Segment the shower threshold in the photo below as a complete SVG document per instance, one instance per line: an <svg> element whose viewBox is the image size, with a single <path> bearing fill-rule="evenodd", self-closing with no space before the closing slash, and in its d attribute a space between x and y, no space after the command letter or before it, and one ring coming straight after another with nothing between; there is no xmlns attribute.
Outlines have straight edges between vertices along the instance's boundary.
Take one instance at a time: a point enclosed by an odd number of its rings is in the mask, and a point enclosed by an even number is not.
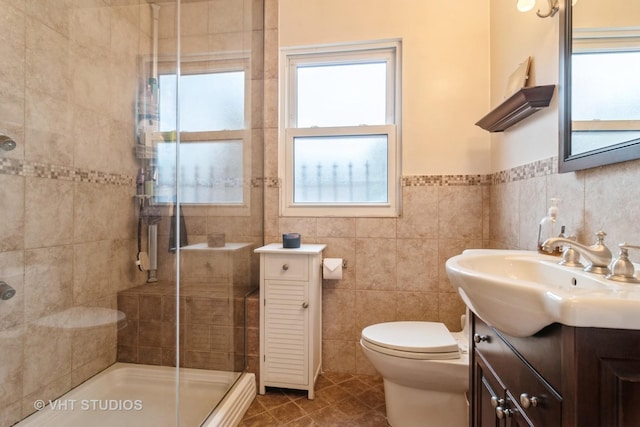
<svg viewBox="0 0 640 427"><path fill-rule="evenodd" d="M80 427L122 426L127 427L168 427L177 425L175 389L176 372L174 367L116 363L62 396L52 401L35 401L34 406L38 411L19 423L17 427L51 426ZM237 425L256 395L255 374L180 368L180 393L179 426L184 427L231 427Z"/></svg>

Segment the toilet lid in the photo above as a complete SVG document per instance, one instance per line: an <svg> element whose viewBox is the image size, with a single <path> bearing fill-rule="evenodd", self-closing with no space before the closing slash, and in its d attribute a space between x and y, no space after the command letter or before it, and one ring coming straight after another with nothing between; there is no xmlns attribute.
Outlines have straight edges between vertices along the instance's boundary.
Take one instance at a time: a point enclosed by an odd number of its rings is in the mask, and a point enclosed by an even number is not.
<svg viewBox="0 0 640 427"><path fill-rule="evenodd" d="M370 348L389 354L404 357L425 359L429 358L440 359L459 358L459 345L444 324L438 322L404 321L382 323L369 326L363 329L362 338Z"/></svg>

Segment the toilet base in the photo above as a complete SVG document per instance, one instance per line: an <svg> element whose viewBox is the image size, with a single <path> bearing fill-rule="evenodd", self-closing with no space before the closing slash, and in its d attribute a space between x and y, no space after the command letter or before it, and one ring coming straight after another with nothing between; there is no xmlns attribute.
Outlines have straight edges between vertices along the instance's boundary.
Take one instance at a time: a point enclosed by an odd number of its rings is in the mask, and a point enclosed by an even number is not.
<svg viewBox="0 0 640 427"><path fill-rule="evenodd" d="M387 418L389 424L393 427L465 427L468 423L468 407L464 393L450 393L428 390L421 390L400 385L384 379L384 384Z"/></svg>

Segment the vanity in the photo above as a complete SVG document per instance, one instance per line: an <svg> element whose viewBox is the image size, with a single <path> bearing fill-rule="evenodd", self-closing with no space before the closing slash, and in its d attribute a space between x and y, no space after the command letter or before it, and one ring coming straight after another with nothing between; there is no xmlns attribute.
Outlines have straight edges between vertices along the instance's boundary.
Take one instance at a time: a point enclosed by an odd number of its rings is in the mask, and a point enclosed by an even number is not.
<svg viewBox="0 0 640 427"><path fill-rule="evenodd" d="M587 272L582 269L558 264L559 258L539 254L533 251L479 250L466 251L447 260L446 267L452 284L471 311L470 322L471 351L470 358L470 425L475 427L502 426L636 427L640 425L640 283L627 283L606 279L603 275Z"/></svg>
<svg viewBox="0 0 640 427"><path fill-rule="evenodd" d="M473 350L471 354L470 409L472 426L608 426L632 427L640 425L640 331L597 328L583 328L552 324L530 337L513 337L489 326L476 315L472 313L471 328Z"/></svg>

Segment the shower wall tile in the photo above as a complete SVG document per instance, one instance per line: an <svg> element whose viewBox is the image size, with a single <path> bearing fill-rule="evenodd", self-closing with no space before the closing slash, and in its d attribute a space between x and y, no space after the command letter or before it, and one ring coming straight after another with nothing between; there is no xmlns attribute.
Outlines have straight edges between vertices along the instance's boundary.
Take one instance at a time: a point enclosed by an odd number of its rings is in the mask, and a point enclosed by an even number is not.
<svg viewBox="0 0 640 427"><path fill-rule="evenodd" d="M110 24L112 10L107 5L101 6L76 3L76 7L74 7L69 15L70 29L70 38L75 44L98 51L108 51L111 37ZM91 26L86 24L91 22Z"/></svg>
<svg viewBox="0 0 640 427"><path fill-rule="evenodd" d="M4 281L16 291L14 297L8 300L0 300L0 335L6 330L15 330L14 327L22 327L26 321L24 311L25 301L23 280L24 266L24 255L22 251L14 251L10 252L0 252L0 280Z"/></svg>
<svg viewBox="0 0 640 427"><path fill-rule="evenodd" d="M238 7L238 0L213 0L209 2L209 30L213 32L234 32L245 31L253 28L257 28L252 25L257 24L261 28L262 24L252 18L257 8L252 0L241 0L243 7Z"/></svg>
<svg viewBox="0 0 640 427"><path fill-rule="evenodd" d="M72 182L26 177L25 200L25 245L27 249L71 244L73 240L73 234L74 186Z"/></svg>
<svg viewBox="0 0 640 427"><path fill-rule="evenodd" d="M115 293L110 280L110 270L111 266L109 258L110 252L110 242L106 240L95 242L74 244L74 258L73 301L74 305L90 305Z"/></svg>
<svg viewBox="0 0 640 427"><path fill-rule="evenodd" d="M25 299L25 317L27 321L33 321L45 316L70 308L73 303L73 247L69 245L37 249L25 251L24 295Z"/></svg>
<svg viewBox="0 0 640 427"><path fill-rule="evenodd" d="M97 374L108 366L112 365L116 360L116 346L104 348L98 355L85 364L73 370L71 374L71 386L75 387Z"/></svg>
<svg viewBox="0 0 640 427"><path fill-rule="evenodd" d="M5 36L0 35L0 56L6 61L0 72L0 133L10 135L19 144L15 150L0 154L0 216L0 277L16 289L17 295L10 300L0 302L0 352L12 348L12 354L25 355L20 367L20 378L15 376L17 368L10 357L1 357L8 369L2 371L2 392L10 393L14 400L0 397L0 425L11 425L33 411L33 400L54 398L116 361L116 329L97 330L74 334L50 327L40 326L46 317L79 304L115 309L117 291L144 283L147 275L135 269L137 212L132 196L134 191L133 178L137 165L133 152L134 113L139 55L151 52L150 9L147 2L108 1L80 2L72 0L45 2L34 0L0 1L0 20ZM173 262L172 256L164 256L164 261Z"/></svg>
<svg viewBox="0 0 640 427"><path fill-rule="evenodd" d="M69 16L72 6L72 0L61 0L54 3L43 3L37 0L25 0L24 3L26 15L27 15L38 20L63 36L68 37L69 35Z"/></svg>
<svg viewBox="0 0 640 427"><path fill-rule="evenodd" d="M134 218L135 212L130 190L125 187L115 186L108 186L90 183L75 183L74 224L74 241L89 242L98 240L121 239L132 237L134 230Z"/></svg>
<svg viewBox="0 0 640 427"><path fill-rule="evenodd" d="M2 200L2 204L0 204L0 218L3 218L0 222L0 251L10 251L23 249L24 245L24 234L25 226L24 213L25 205L24 201L25 185L25 178L18 176L4 175L0 175L0 200Z"/></svg>
<svg viewBox="0 0 640 427"><path fill-rule="evenodd" d="M69 49L69 41L67 37L39 20L26 18L26 58L25 81L26 87L37 93L42 93L63 101L70 101L69 97L71 85L71 71Z"/></svg>
<svg viewBox="0 0 640 427"><path fill-rule="evenodd" d="M30 161L69 167L73 165L73 141L71 137L71 127L73 112L72 106L68 101L32 90L27 88L25 92L25 159Z"/></svg>
<svg viewBox="0 0 640 427"><path fill-rule="evenodd" d="M189 2L182 5L180 10L181 24L181 35L183 36L182 40L185 40L185 36L189 36L208 33L208 21L201 18L209 15L209 4L206 2ZM185 45L189 45L189 43L185 43ZM201 50L202 52L207 50Z"/></svg>
<svg viewBox="0 0 640 427"><path fill-rule="evenodd" d="M3 101L0 105L0 129L13 125L24 126L24 97L25 63L24 53L26 42L24 15L16 7L15 2L2 2L0 5L3 11L0 17L0 28L4 28L0 36L0 56L3 60L3 65L0 69L0 91Z"/></svg>
<svg viewBox="0 0 640 427"><path fill-rule="evenodd" d="M8 329L3 329L0 333L0 359L3 365L0 371L0 398L0 414L6 411L10 412L16 410L9 408L17 403L21 403L24 365L23 355L24 331L24 326L21 325L16 327ZM4 425L10 425L9 421L1 424ZM0 415L0 422L2 422L2 418Z"/></svg>
<svg viewBox="0 0 640 427"><path fill-rule="evenodd" d="M69 390L72 386L70 374L65 374L47 383L34 392L25 395L22 401L22 417L26 417L35 411L34 406L34 402L37 400L43 400L47 402L50 400L54 400Z"/></svg>
<svg viewBox="0 0 640 427"><path fill-rule="evenodd" d="M74 105L73 110L72 125L74 166L87 169L98 170L105 168L105 159L109 158L109 153L115 144L111 144L111 121L108 116L99 114L92 110L79 105ZM113 162L108 162L108 164L113 164ZM128 154L131 155L131 149ZM86 137L91 134L90 138ZM130 168L127 172L131 172ZM121 162L114 162L117 164Z"/></svg>
<svg viewBox="0 0 640 427"><path fill-rule="evenodd" d="M110 77L111 68L109 55L103 51L99 50L95 47L75 46L71 53L71 57L74 65L72 69L72 84L71 86L73 103L89 109L93 110L98 114L109 114L111 109L110 106L111 92Z"/></svg>
<svg viewBox="0 0 640 427"><path fill-rule="evenodd" d="M38 391L57 381L68 379L71 369L71 335L68 331L63 329L37 325L33 323L26 326L26 336L24 346L24 365L23 392L25 396Z"/></svg>

